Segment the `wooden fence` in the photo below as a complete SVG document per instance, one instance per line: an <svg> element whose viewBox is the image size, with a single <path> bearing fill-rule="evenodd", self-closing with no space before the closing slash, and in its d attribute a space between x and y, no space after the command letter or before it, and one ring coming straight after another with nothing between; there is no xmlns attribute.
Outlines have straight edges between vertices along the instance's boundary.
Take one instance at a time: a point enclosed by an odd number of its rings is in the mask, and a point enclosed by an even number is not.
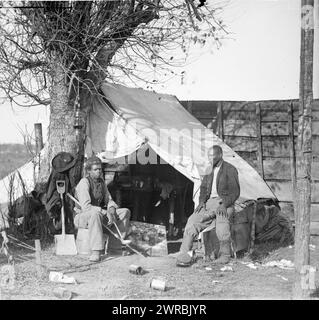
<svg viewBox="0 0 319 320"><path fill-rule="evenodd" d="M294 220L292 203L293 199L292 192L292 183L295 172L295 153L297 140L299 100L273 100L271 101L254 101L250 102L238 101L182 101L183 106L206 126L210 128L242 157L256 169L274 192L281 203L282 210L290 214L291 219ZM313 152L312 175L312 208L311 213L312 229L319 233L319 100L315 100L313 108L313 123L312 127L313 135L312 142Z"/></svg>

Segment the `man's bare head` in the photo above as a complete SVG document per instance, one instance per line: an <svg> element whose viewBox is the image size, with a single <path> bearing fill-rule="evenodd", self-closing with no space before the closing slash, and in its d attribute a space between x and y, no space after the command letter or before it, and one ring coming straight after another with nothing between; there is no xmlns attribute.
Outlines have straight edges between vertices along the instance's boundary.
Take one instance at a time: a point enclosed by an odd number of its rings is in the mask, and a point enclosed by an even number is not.
<svg viewBox="0 0 319 320"><path fill-rule="evenodd" d="M215 145L209 149L208 152L208 157L210 164L211 162L214 167L223 157L223 152L222 148L218 145Z"/></svg>
<svg viewBox="0 0 319 320"><path fill-rule="evenodd" d="M91 178L96 179L102 177L102 162L98 157L94 156L87 160L86 165L87 172L88 172Z"/></svg>

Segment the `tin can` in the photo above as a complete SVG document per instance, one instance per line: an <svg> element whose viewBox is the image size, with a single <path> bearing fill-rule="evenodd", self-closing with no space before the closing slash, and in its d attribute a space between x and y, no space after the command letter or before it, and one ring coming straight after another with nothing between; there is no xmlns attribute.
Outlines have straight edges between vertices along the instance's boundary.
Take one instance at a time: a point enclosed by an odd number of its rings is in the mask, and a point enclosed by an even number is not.
<svg viewBox="0 0 319 320"><path fill-rule="evenodd" d="M150 285L151 288L156 290L165 291L166 289L166 282L164 280L160 279L152 279Z"/></svg>
<svg viewBox="0 0 319 320"><path fill-rule="evenodd" d="M59 298L65 300L70 300L72 297L72 292L62 287L58 287L53 290L54 295Z"/></svg>
<svg viewBox="0 0 319 320"><path fill-rule="evenodd" d="M61 282L63 278L63 273L59 272L51 271L49 274L49 281L54 282Z"/></svg>
<svg viewBox="0 0 319 320"><path fill-rule="evenodd" d="M129 266L129 272L133 274L140 275L144 274L143 273L143 268L141 266L135 265L133 265L133 264Z"/></svg>

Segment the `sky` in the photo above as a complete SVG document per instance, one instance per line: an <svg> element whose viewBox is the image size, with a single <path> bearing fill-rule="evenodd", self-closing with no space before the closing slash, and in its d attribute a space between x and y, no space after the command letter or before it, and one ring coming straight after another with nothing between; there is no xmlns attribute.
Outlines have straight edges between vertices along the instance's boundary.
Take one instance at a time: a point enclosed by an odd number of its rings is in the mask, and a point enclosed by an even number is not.
<svg viewBox="0 0 319 320"><path fill-rule="evenodd" d="M153 87L157 92L174 94L181 100L260 100L283 99L298 99L299 93L300 26L300 0L230 0L225 2L223 18L231 34L231 39L225 40L220 50L202 50L195 61L183 68L185 72L185 81L181 85L181 78L177 77L163 84ZM43 135L45 140L49 118L48 108L41 106L29 108L13 107L5 101L0 104L1 111L0 117L0 143L23 143L23 136L21 132L27 132L32 135L34 123L41 122L43 126ZM319 98L319 37L319 8L318 4L319 0L315 0L314 91L314 97Z"/></svg>

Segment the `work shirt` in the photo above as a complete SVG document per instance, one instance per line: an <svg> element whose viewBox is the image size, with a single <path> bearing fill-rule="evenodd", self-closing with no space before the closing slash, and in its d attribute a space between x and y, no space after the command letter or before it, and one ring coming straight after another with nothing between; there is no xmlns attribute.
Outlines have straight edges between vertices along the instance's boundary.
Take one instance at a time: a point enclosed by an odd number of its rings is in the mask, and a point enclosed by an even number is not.
<svg viewBox="0 0 319 320"><path fill-rule="evenodd" d="M217 179L218 173L220 169L222 162L221 160L218 165L219 166L214 167L213 170L213 177L212 188L210 198L214 198L218 197L217 188Z"/></svg>
<svg viewBox="0 0 319 320"><path fill-rule="evenodd" d="M88 211L92 209L98 209L101 213L103 209L99 206L93 205L91 199L90 187L90 183L88 179L86 178L82 178L78 184L75 189L75 196L78 200L81 206L81 211ZM118 208L117 204L114 202L110 194L106 185L105 183L103 205L103 207L108 209L112 207Z"/></svg>

